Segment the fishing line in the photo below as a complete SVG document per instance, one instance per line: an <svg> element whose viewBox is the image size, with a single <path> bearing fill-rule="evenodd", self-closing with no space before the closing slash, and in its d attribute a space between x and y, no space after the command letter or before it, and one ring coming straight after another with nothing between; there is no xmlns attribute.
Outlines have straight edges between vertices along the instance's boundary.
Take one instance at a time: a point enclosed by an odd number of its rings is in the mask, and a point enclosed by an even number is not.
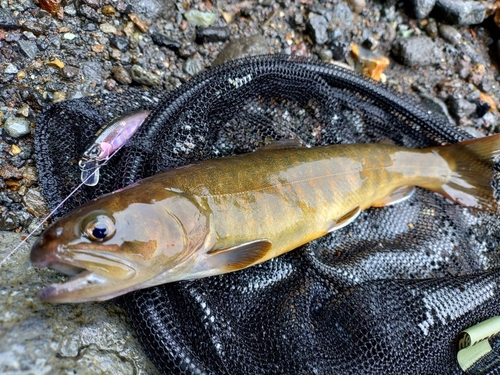
<svg viewBox="0 0 500 375"><path fill-rule="evenodd" d="M100 167L93 172L71 191L68 196L65 197L34 229L4 258L0 262L0 267L23 245L31 238L34 234L59 208L87 182L90 178L94 176L98 169L107 164L110 159L125 145L125 143L118 147L100 166Z"/></svg>

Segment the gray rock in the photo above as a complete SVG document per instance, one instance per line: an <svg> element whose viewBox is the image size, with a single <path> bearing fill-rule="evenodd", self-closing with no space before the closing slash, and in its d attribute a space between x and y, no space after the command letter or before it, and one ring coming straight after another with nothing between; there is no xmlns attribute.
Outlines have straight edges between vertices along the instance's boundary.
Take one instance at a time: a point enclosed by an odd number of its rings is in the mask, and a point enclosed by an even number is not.
<svg viewBox="0 0 500 375"><path fill-rule="evenodd" d="M2 329L2 336L0 340L0 374L68 374L68 368L74 373L85 375L101 373L146 375L158 373L146 357L140 346L124 312L111 303L90 303L65 305L45 303L40 300L37 295L42 286L61 281L61 274L47 269L40 270L32 266L29 260L29 248L36 239L32 238L29 243L22 246L6 263L0 273L0 325ZM4 258L10 250L15 248L21 241L21 234L0 231L0 259Z"/></svg>
<svg viewBox="0 0 500 375"><path fill-rule="evenodd" d="M43 197L40 192L34 189L29 189L27 193L23 196L23 201L27 208L29 212L35 216L40 218L44 218L49 212L48 212L46 203Z"/></svg>
<svg viewBox="0 0 500 375"><path fill-rule="evenodd" d="M230 30L226 27L214 27L202 28L196 27L196 43L201 44L208 42L222 42L228 40L230 35Z"/></svg>
<svg viewBox="0 0 500 375"><path fill-rule="evenodd" d="M187 12L184 15L187 21L193 26L208 27L215 22L217 17L214 13L208 12L202 12L198 10L191 10Z"/></svg>
<svg viewBox="0 0 500 375"><path fill-rule="evenodd" d="M16 74L20 71L19 70L14 64L10 63L8 63L4 71L4 73L9 74Z"/></svg>
<svg viewBox="0 0 500 375"><path fill-rule="evenodd" d="M269 45L266 39L260 34L256 34L248 37L244 37L234 40L230 42L224 47L215 60L212 64L212 67L234 59L238 58L269 53L270 49Z"/></svg>
<svg viewBox="0 0 500 375"><path fill-rule="evenodd" d="M316 16L309 19L307 23L306 29L311 37L314 43L318 45L324 44L328 41L327 26L327 21L325 17L321 16Z"/></svg>
<svg viewBox="0 0 500 375"><path fill-rule="evenodd" d="M451 97L449 100L450 112L455 118L460 119L469 116L476 111L477 106L463 98Z"/></svg>
<svg viewBox="0 0 500 375"><path fill-rule="evenodd" d="M15 213L15 212L7 210L3 212L0 216L0 230L8 231L13 230L19 227L19 219Z"/></svg>
<svg viewBox="0 0 500 375"><path fill-rule="evenodd" d="M453 124L455 123L453 119L450 115L447 107L445 103L440 99L433 96L424 92L419 94L421 100L421 104L433 112L446 118L449 123Z"/></svg>
<svg viewBox="0 0 500 375"><path fill-rule="evenodd" d="M113 35L110 39L110 44L113 48L114 47L123 52L127 51L129 47L129 42L126 36Z"/></svg>
<svg viewBox="0 0 500 375"><path fill-rule="evenodd" d="M21 50L28 58L33 59L34 59L39 51L36 43L34 42L28 41L22 39L18 41L18 44Z"/></svg>
<svg viewBox="0 0 500 375"><path fill-rule="evenodd" d="M435 44L433 40L425 36L420 36L416 37L404 38L397 39L393 45L392 52L400 62L408 66L425 66L439 63L443 56L442 50Z"/></svg>
<svg viewBox="0 0 500 375"><path fill-rule="evenodd" d="M130 75L126 69L121 66L114 66L111 71L116 81L122 84L128 85L132 83L132 79Z"/></svg>
<svg viewBox="0 0 500 375"><path fill-rule="evenodd" d="M183 71L187 74L191 76L194 76L201 72L203 69L202 65L200 60L196 58L189 58L184 62L183 67Z"/></svg>
<svg viewBox="0 0 500 375"><path fill-rule="evenodd" d="M463 0L459 1L455 0L437 0L436 5L437 10L441 13L446 20L452 23L460 25L472 25L481 23L485 19L486 11L486 7L482 2L469 0Z"/></svg>
<svg viewBox="0 0 500 375"><path fill-rule="evenodd" d="M462 36L458 30L452 26L444 24L441 24L439 28L439 33L441 37L453 45L456 45L462 38Z"/></svg>
<svg viewBox="0 0 500 375"><path fill-rule="evenodd" d="M7 9L4 9L0 8L0 28L6 29L7 30L12 29L16 29L21 27L12 15Z"/></svg>
<svg viewBox="0 0 500 375"><path fill-rule="evenodd" d="M342 28L351 26L351 25L353 21L353 14L350 7L344 2L340 2L333 8L332 17L332 23L338 25L342 25Z"/></svg>
<svg viewBox="0 0 500 375"><path fill-rule="evenodd" d="M30 122L24 118L16 117L10 117L5 121L4 125L4 129L8 135L14 138L18 138L30 134Z"/></svg>
<svg viewBox="0 0 500 375"><path fill-rule="evenodd" d="M147 71L143 68L137 64L132 66L131 70L131 74L132 80L140 84L143 84L147 86L155 86L159 84L161 79L152 73Z"/></svg>
<svg viewBox="0 0 500 375"><path fill-rule="evenodd" d="M422 19L427 17L435 6L436 0L410 0L410 5L412 10L414 14L417 19Z"/></svg>
<svg viewBox="0 0 500 375"><path fill-rule="evenodd" d="M170 49L175 52L179 50L181 48L181 44L177 41L171 39L160 33L152 33L151 36L155 44L166 47L166 48Z"/></svg>
<svg viewBox="0 0 500 375"><path fill-rule="evenodd" d="M456 62L456 70L460 78L465 79L467 78L471 70L471 59L467 56L463 56L463 57L458 59Z"/></svg>
<svg viewBox="0 0 500 375"><path fill-rule="evenodd" d="M331 50L327 49L322 49L318 52L318 56L319 56L321 60L326 61L328 61L332 59L333 57L333 53Z"/></svg>
<svg viewBox="0 0 500 375"><path fill-rule="evenodd" d="M70 79L74 78L80 74L80 70L79 68L68 65L66 65L61 69L61 73L63 77Z"/></svg>
<svg viewBox="0 0 500 375"><path fill-rule="evenodd" d="M87 62L82 64L82 72L85 78L89 81L94 82L97 84L102 84L103 80L101 73L103 69L100 63L96 62Z"/></svg>

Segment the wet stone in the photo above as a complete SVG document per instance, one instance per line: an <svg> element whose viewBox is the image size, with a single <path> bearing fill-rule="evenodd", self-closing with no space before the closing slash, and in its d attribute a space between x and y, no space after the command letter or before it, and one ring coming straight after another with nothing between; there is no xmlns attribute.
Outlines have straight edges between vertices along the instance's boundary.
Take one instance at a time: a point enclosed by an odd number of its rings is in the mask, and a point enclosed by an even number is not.
<svg viewBox="0 0 500 375"><path fill-rule="evenodd" d="M216 16L214 13L206 12L202 12L198 10L190 10L184 14L184 16L189 23L190 24L194 26L207 27L208 27L216 21Z"/></svg>
<svg viewBox="0 0 500 375"><path fill-rule="evenodd" d="M23 41L22 39L18 41L19 46L21 50L28 58L33 59L37 56L36 55L39 51L37 46L36 43L30 41L24 40Z"/></svg>
<svg viewBox="0 0 500 375"><path fill-rule="evenodd" d="M100 63L96 62L89 62L82 64L82 72L85 78L90 81L94 82L97 84L102 84L103 80L102 79L101 73L103 69Z"/></svg>
<svg viewBox="0 0 500 375"><path fill-rule="evenodd" d="M427 17L435 6L436 0L410 0L409 2L411 9L413 13L417 19L422 19Z"/></svg>
<svg viewBox="0 0 500 375"><path fill-rule="evenodd" d="M433 40L425 36L419 36L417 37L401 38L395 41L393 45L392 52L400 62L408 66L425 66L439 63L443 57L443 53L435 43Z"/></svg>
<svg viewBox="0 0 500 375"><path fill-rule="evenodd" d="M196 48L192 45L188 45L179 49L178 54L180 57L185 58L185 59L190 57L196 53Z"/></svg>
<svg viewBox="0 0 500 375"><path fill-rule="evenodd" d="M269 53L270 48L266 38L259 34L258 34L247 37L243 37L233 40L226 45L219 54L216 59L211 66L215 66L227 61L233 60L239 58Z"/></svg>
<svg viewBox="0 0 500 375"><path fill-rule="evenodd" d="M38 37L46 32L46 30L45 26L41 25L40 23L36 23L32 21L27 21L22 25L22 29L25 31L30 32Z"/></svg>
<svg viewBox="0 0 500 375"><path fill-rule="evenodd" d="M140 84L143 84L147 86L155 86L159 84L160 82L160 78L155 75L145 70L145 69L138 65L133 65L131 69L131 74L132 80Z"/></svg>
<svg viewBox="0 0 500 375"><path fill-rule="evenodd" d="M132 79L130 75L126 69L121 66L114 66L111 71L116 81L122 84L128 85L132 83Z"/></svg>
<svg viewBox="0 0 500 375"><path fill-rule="evenodd" d="M78 12L83 16L90 20L95 22L99 22L100 21L100 17L98 13L92 8L85 4L81 4L79 8L78 7Z"/></svg>
<svg viewBox="0 0 500 375"><path fill-rule="evenodd" d="M455 0L437 0L436 4L436 8L448 22L460 25L472 25L481 23L485 19L486 11L486 6L482 3L478 1L468 0L459 1Z"/></svg>
<svg viewBox="0 0 500 375"><path fill-rule="evenodd" d="M449 99L450 112L454 117L458 119L470 116L470 115L476 111L476 105L470 102L463 98L457 98L453 97Z"/></svg>
<svg viewBox="0 0 500 375"><path fill-rule="evenodd" d="M12 63L8 63L4 71L4 73L9 74L17 74L19 71L17 67L13 64Z"/></svg>
<svg viewBox="0 0 500 375"><path fill-rule="evenodd" d="M332 21L330 21L334 24L343 25L343 27L350 27L353 21L353 14L350 7L344 2L340 2L333 8L332 17Z"/></svg>
<svg viewBox="0 0 500 375"><path fill-rule="evenodd" d="M64 78L71 79L79 75L80 74L80 70L79 68L68 65L65 65L61 70L60 72L61 74Z"/></svg>
<svg viewBox="0 0 500 375"><path fill-rule="evenodd" d="M348 2L352 9L354 13L360 14L366 7L366 0L349 0L346 2Z"/></svg>
<svg viewBox="0 0 500 375"><path fill-rule="evenodd" d="M118 49L123 52L129 49L129 42L127 38L128 37L115 35L114 36L110 38L110 45Z"/></svg>
<svg viewBox="0 0 500 375"><path fill-rule="evenodd" d="M458 30L452 26L444 24L441 24L439 28L439 33L442 38L447 41L453 45L457 44L461 41L462 37L462 36Z"/></svg>
<svg viewBox="0 0 500 375"><path fill-rule="evenodd" d="M23 176L22 171L15 167L11 165L4 165L0 170L0 177L5 180L14 179L20 180Z"/></svg>
<svg viewBox="0 0 500 375"><path fill-rule="evenodd" d="M485 66L482 64L475 64L471 69L468 79L469 82L476 86L480 86L483 80L486 70Z"/></svg>
<svg viewBox="0 0 500 375"><path fill-rule="evenodd" d="M5 30L21 28L20 27L18 23L7 9L4 9L0 8L0 28L7 29Z"/></svg>
<svg viewBox="0 0 500 375"><path fill-rule="evenodd" d="M27 193L23 196L23 201L26 206L29 213L37 217L42 218L46 216L50 212L48 212L46 203L43 197L40 192L34 189L29 189Z"/></svg>
<svg viewBox="0 0 500 375"><path fill-rule="evenodd" d="M196 27L196 43L201 44L208 42L222 42L228 40L230 35L229 29L226 27L212 27L204 28Z"/></svg>
<svg viewBox="0 0 500 375"><path fill-rule="evenodd" d="M328 41L327 26L327 21L325 17L321 16L315 16L308 20L306 28L314 43L318 45L322 45Z"/></svg>
<svg viewBox="0 0 500 375"><path fill-rule="evenodd" d="M203 69L202 65L200 60L195 58L189 58L184 62L183 67L183 71L187 74L191 76L194 76L201 72Z"/></svg>
<svg viewBox="0 0 500 375"><path fill-rule="evenodd" d="M154 43L160 46L163 46L175 52L179 50L181 47L181 43L178 42L171 39L160 33L152 33L151 36L153 40Z"/></svg>
<svg viewBox="0 0 500 375"><path fill-rule="evenodd" d="M110 78L108 79L107 79L104 86L106 90L112 91L116 88L117 84L117 83L114 79Z"/></svg>
<svg viewBox="0 0 500 375"><path fill-rule="evenodd" d="M318 52L318 56L319 56L321 60L326 61L328 61L332 59L333 58L333 54L331 50L327 49L322 49Z"/></svg>
<svg viewBox="0 0 500 375"><path fill-rule="evenodd" d="M9 117L5 122L3 127L6 133L13 138L18 138L30 134L30 122L24 118L14 117Z"/></svg>
<svg viewBox="0 0 500 375"><path fill-rule="evenodd" d="M19 225L19 219L15 213L11 211L4 211L0 216L0 230L8 231L16 229Z"/></svg>

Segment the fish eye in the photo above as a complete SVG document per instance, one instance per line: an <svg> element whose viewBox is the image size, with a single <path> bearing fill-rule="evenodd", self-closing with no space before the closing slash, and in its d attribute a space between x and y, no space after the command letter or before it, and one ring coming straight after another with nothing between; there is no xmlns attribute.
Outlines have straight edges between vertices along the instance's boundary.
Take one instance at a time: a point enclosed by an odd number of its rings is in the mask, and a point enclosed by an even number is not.
<svg viewBox="0 0 500 375"><path fill-rule="evenodd" d="M114 220L110 216L103 214L99 214L91 217L85 224L83 228L83 232L86 237L93 241L97 241L101 242L112 238L116 230Z"/></svg>

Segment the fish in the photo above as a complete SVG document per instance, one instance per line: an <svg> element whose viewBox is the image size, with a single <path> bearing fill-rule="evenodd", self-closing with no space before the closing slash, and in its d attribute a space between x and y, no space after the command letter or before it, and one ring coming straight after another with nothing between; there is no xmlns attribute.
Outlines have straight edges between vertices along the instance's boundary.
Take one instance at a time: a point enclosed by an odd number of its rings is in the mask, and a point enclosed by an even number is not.
<svg viewBox="0 0 500 375"><path fill-rule="evenodd" d="M100 168L111 158L113 154L126 144L129 139L137 132L151 111L147 110L138 110L118 117L112 120L105 125L96 133L95 138L86 149L83 154L78 163L81 170L81 182L88 186L96 186L99 181Z"/></svg>
<svg viewBox="0 0 500 375"><path fill-rule="evenodd" d="M388 206L411 198L415 187L431 190L458 204L472 209L497 213L498 205L492 185L494 160L500 153L500 134L450 145L413 149L387 144L353 144L316 147L303 147L298 140L277 141L252 153L208 160L163 172L86 203L55 222L38 238L30 253L31 263L40 268L49 267L71 276L67 281L46 286L39 294L42 300L57 303L69 303L107 300L135 290L171 282L214 276L239 270L264 262L350 224L366 208Z"/></svg>

